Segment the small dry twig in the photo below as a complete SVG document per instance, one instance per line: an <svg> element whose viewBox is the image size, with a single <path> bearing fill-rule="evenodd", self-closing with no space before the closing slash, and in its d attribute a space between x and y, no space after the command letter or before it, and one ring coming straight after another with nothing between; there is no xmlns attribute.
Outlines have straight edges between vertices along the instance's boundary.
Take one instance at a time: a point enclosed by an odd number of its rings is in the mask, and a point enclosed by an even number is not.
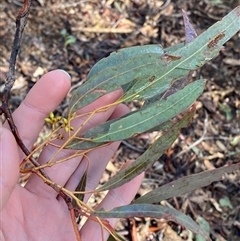
<svg viewBox="0 0 240 241"><path fill-rule="evenodd" d="M176 155L175 154L174 159L182 155L187 152L191 149L198 145L199 144L203 141L205 140L205 136L207 132L207 128L208 116L207 112L205 112L205 116L206 116L204 120L204 128L202 136L196 141L189 146L184 150L180 152Z"/></svg>

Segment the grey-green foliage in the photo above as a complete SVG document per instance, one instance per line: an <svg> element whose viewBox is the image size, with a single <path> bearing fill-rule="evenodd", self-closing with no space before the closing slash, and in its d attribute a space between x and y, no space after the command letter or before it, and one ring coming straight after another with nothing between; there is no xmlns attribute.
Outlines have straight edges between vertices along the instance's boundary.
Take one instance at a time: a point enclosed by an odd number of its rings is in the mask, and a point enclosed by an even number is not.
<svg viewBox="0 0 240 241"><path fill-rule="evenodd" d="M86 83L75 90L70 101L69 110L70 114L87 105L102 96L117 89L122 88L124 93L120 101L142 100L146 103L138 110L130 113L118 119L109 121L91 129L82 134L79 139L74 139L68 143L67 148L74 149L89 149L118 140L122 140L152 129L163 131L162 136L155 141L146 152L127 168L121 171L96 191L108 190L123 185L151 166L171 144L176 139L180 129L187 126L194 114L194 108L190 109L177 121L173 121L172 118L189 108L203 91L205 80L198 80L188 84L188 75L218 55L224 43L240 30L240 5L220 21L212 26L198 37L189 22L188 18L184 14L184 22L189 25L185 28L187 44L180 44L164 49L159 45L150 45L133 47L120 50L103 59L93 67L88 76ZM229 172L239 167L239 163L229 167L225 167L187 177L165 185L135 200L133 204L107 211L103 210L97 211L91 214L102 218L117 217L131 217L138 216L142 217L149 216L178 222L185 227L209 240L208 233L204 232L193 220L173 209L151 204L174 196L179 195L209 184L214 181L221 179L224 172Z"/></svg>

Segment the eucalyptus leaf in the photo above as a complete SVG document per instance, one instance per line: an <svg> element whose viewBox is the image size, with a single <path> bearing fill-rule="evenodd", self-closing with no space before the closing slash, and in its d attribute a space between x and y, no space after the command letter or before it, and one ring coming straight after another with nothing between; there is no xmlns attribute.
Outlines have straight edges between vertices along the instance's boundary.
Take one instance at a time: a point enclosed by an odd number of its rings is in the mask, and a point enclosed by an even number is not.
<svg viewBox="0 0 240 241"><path fill-rule="evenodd" d="M231 209L233 209L233 205L232 205L230 200L229 197L225 196L223 197L219 200L219 203L222 208L223 207L227 207Z"/></svg>
<svg viewBox="0 0 240 241"><path fill-rule="evenodd" d="M173 208L158 205L146 204L130 204L132 205L128 205L114 208L114 209L108 211L102 210L96 211L91 214L94 216L96 216L100 218L119 218L142 217L149 217L154 218L163 219L167 221L172 221L181 225L193 232L201 235L210 241L211 240L206 232L196 223L189 217Z"/></svg>
<svg viewBox="0 0 240 241"><path fill-rule="evenodd" d="M202 93L204 88L205 82L204 80L198 80L188 85L183 89L177 92L170 96L165 100L163 99L152 104L147 106L147 108L144 108L126 115L121 118L116 120L112 120L101 125L95 127L87 131L82 138L89 139L89 144L92 146L94 142L100 143L109 142L126 139L135 135L149 130L169 120L178 114L182 112L188 108L198 97ZM79 142L79 140L74 140L68 144L67 148L74 149L81 149L86 148L87 141L83 142Z"/></svg>
<svg viewBox="0 0 240 241"><path fill-rule="evenodd" d="M187 44L183 47L178 49L170 54L166 53L160 58L165 61L165 65L159 62L159 68L163 68L163 71L156 72L157 74L153 74L147 79L142 79L136 82L130 90L124 95L123 99L128 100L133 98L138 99L146 99L151 98L156 95L162 93L172 84L176 81L182 78L188 74L190 70L193 70L203 65L208 61L217 56L223 44L232 36L240 30L240 21L237 15L237 11L233 11L225 17L223 19L212 26L206 31L192 41Z"/></svg>
<svg viewBox="0 0 240 241"><path fill-rule="evenodd" d="M84 192L86 187L87 179L87 175L88 171L85 171L76 189L74 190L77 192ZM86 196L82 193L78 194L75 194L75 195L78 199L82 201L84 200L84 196Z"/></svg>
<svg viewBox="0 0 240 241"><path fill-rule="evenodd" d="M117 51L111 53L108 57L104 58L94 65L92 69L90 71L87 77L87 79L89 79L93 76L100 73L102 71L104 71L104 69L109 67L113 67L125 62L132 58L134 58L138 56L142 56L142 54L147 54L156 53L160 56L164 54L164 51L161 45L155 44L153 45L135 46L127 48L124 48Z"/></svg>
<svg viewBox="0 0 240 241"><path fill-rule="evenodd" d="M181 120L173 124L171 128L164 132L161 137L160 137L151 145L149 149L136 160L127 167L119 172L101 187L96 190L101 191L112 189L122 185L128 182L144 171L152 166L154 162L158 160L165 150L175 141L179 134L180 129L185 127L189 124L193 117L195 110L193 109L188 112L183 116Z"/></svg>
<svg viewBox="0 0 240 241"><path fill-rule="evenodd" d="M89 79L93 76L100 73L102 70L103 72L105 68L118 65L123 63L134 57L141 56L144 54L149 54L153 53L154 54L158 54L159 57L164 55L165 51L170 53L184 46L184 43L180 43L173 46L171 46L165 49L163 49L161 45L157 44L138 46L134 46L126 48L121 49L117 51L111 53L109 56L102 59L97 63L96 63L90 71L87 77L87 79Z"/></svg>
<svg viewBox="0 0 240 241"><path fill-rule="evenodd" d="M202 229L205 230L208 235L210 235L210 227L209 222L202 217L200 216L198 216L196 222L197 220L197 222ZM196 241L206 241L206 239L200 235L198 233L196 236Z"/></svg>
<svg viewBox="0 0 240 241"><path fill-rule="evenodd" d="M212 183L212 182L221 180L223 175L226 173L229 173L240 168L240 163L236 164L235 164L228 166L222 167L217 169L203 172L184 177L172 182L166 184L160 187L153 190L132 202L135 203L156 203L166 199L178 196L194 190L198 188L206 186Z"/></svg>
<svg viewBox="0 0 240 241"><path fill-rule="evenodd" d="M158 44L139 46L135 46L121 49L110 54L110 56L104 58L94 65L92 69L90 71L87 77L87 80L91 78L93 76L98 74L102 71L106 71L104 70L112 66L116 66L138 56L142 57L144 53L145 54L151 54L151 53L155 54L159 57L164 55L164 51L170 53L184 46L184 45L185 44L181 43L170 47L163 50L162 46ZM124 92L128 90L133 86L134 82L135 81L127 83L121 86Z"/></svg>
<svg viewBox="0 0 240 241"><path fill-rule="evenodd" d="M68 46L66 45L74 44L76 42L77 38L75 36L69 35L68 35L65 40L64 47Z"/></svg>
<svg viewBox="0 0 240 241"><path fill-rule="evenodd" d="M123 237L119 235L115 232L114 234L117 238L118 241L126 241ZM107 240L108 241L116 241L116 240L113 235L110 235Z"/></svg>
<svg viewBox="0 0 240 241"><path fill-rule="evenodd" d="M70 112L73 112L97 99L103 95L119 88L129 83L133 82L132 87L130 88L122 99L122 101L129 101L135 99L146 99L151 98L155 95L161 94L175 82L185 76L191 71L201 66L216 56L224 43L231 37L240 30L239 6L220 21L215 24L191 42L182 47L180 47L173 51L169 52L164 51L164 55L161 55L161 49L154 52L147 52L146 49L153 47L145 46L145 52L135 56L130 54L125 58L125 61L116 61L117 65L111 65L107 67L103 64L103 70L101 71L101 66L94 71L90 76L86 83L75 90L69 103ZM111 58L105 62L108 63L114 57L108 57ZM134 51L131 48L127 51ZM125 48L124 53L128 50Z"/></svg>

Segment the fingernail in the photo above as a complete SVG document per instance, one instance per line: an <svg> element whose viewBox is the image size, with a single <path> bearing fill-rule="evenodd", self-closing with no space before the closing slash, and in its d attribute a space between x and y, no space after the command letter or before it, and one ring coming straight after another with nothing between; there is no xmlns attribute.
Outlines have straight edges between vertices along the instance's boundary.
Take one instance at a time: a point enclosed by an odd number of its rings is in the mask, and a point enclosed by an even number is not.
<svg viewBox="0 0 240 241"><path fill-rule="evenodd" d="M71 80L71 75L70 77L69 73L62 69L58 69L67 75L70 80Z"/></svg>

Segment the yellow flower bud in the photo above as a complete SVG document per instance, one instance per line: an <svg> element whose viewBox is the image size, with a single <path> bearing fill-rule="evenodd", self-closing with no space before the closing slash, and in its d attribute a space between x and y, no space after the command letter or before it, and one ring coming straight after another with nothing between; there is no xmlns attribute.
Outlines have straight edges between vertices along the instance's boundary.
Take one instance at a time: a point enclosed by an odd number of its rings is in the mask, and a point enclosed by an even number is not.
<svg viewBox="0 0 240 241"><path fill-rule="evenodd" d="M50 119L54 119L54 113L52 112L51 111L49 115Z"/></svg>
<svg viewBox="0 0 240 241"><path fill-rule="evenodd" d="M46 121L44 122L51 123L52 123L52 119L48 118L43 119Z"/></svg>
<svg viewBox="0 0 240 241"><path fill-rule="evenodd" d="M69 124L68 123L68 120L65 118L62 119L65 125Z"/></svg>
<svg viewBox="0 0 240 241"><path fill-rule="evenodd" d="M64 128L66 132L69 132L69 127L68 126L64 126L66 127Z"/></svg>
<svg viewBox="0 0 240 241"><path fill-rule="evenodd" d="M63 117L59 116L55 118L57 119L56 120L57 122L61 120L62 118Z"/></svg>

